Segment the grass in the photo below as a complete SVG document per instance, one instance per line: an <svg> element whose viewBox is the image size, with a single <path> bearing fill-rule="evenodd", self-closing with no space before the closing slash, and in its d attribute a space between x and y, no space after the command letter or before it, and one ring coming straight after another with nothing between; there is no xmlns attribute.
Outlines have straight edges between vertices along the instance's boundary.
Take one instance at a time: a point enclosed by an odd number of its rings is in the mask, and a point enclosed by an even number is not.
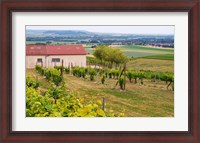
<svg viewBox="0 0 200 143"><path fill-rule="evenodd" d="M94 49L90 48L86 48L84 49L88 52L86 53L93 54L94 50L93 52Z"/></svg>
<svg viewBox="0 0 200 143"><path fill-rule="evenodd" d="M90 97L99 97L101 100L101 97L105 97L106 101L106 109L112 109L117 112L124 112L126 116L130 117L134 117L138 116L143 117L151 116L149 117L164 116L173 116L173 91L169 90L166 90L166 86L164 82L156 83L160 85L154 86L157 84L147 81L143 81L147 83L143 86L138 84L136 85L127 81L127 90L125 91L121 91L117 85L117 89L113 89L117 80L113 79L106 79L105 84L105 85L101 84L100 81L100 77L96 77L95 81L89 81L89 77L86 79L79 78L68 75L63 76L66 82L67 80L67 87L69 90L79 92L80 96L88 95Z"/></svg>
<svg viewBox="0 0 200 143"><path fill-rule="evenodd" d="M174 116L174 91L166 89L166 83L159 81L155 83L148 80L144 80L144 85L137 84L131 83L127 80L126 89L125 91L121 91L117 85L116 89L113 89L117 80L115 79L106 79L105 84L101 84L99 76L95 76L95 80L90 82L88 74L86 77L86 79L75 77L69 74L64 74L64 81L66 82L66 86L67 90L72 91L78 93L80 97L87 97L87 100L91 100L91 98L96 98L101 100L105 96L106 105L105 106L106 112L112 109L117 113L121 113L121 112L125 113L125 117L169 117ZM37 76L41 84L40 89L47 90L50 85L48 81L42 76L38 74L36 70L32 69L27 69L27 76L33 76L33 77Z"/></svg>
<svg viewBox="0 0 200 143"><path fill-rule="evenodd" d="M172 72L173 74L174 70L174 61L172 60L167 60L161 59L163 60L158 59L154 59L142 58L137 58L137 59L129 61L127 64L127 68L129 69L142 70L149 70L153 71L166 72Z"/></svg>
<svg viewBox="0 0 200 143"><path fill-rule="evenodd" d="M161 55L159 55L147 56L141 58L149 59L153 59L166 60L174 60L174 54L165 54Z"/></svg>
<svg viewBox="0 0 200 143"><path fill-rule="evenodd" d="M158 53L153 53L142 51L143 52L139 51L140 52L134 51L125 51L125 55L129 56L127 57L131 57L138 58L148 56L152 56Z"/></svg>
<svg viewBox="0 0 200 143"><path fill-rule="evenodd" d="M127 45L125 46L117 46L114 48L118 48L125 52L126 55L130 57L134 57L136 58L141 57L152 56L156 55L160 55L161 58L163 56L161 55L172 54L173 56L174 50L172 49L156 48L145 47L134 45Z"/></svg>

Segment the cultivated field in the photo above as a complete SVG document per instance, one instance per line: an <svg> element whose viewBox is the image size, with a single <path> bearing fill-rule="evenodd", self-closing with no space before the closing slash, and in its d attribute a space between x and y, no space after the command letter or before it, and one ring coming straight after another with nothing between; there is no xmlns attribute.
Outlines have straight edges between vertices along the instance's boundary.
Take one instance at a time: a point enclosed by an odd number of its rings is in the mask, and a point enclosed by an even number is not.
<svg viewBox="0 0 200 143"><path fill-rule="evenodd" d="M139 58L131 61L127 63L127 67L128 69L141 70L146 70L144 71L148 70L158 72L169 72L173 73L174 71L174 61L172 60L165 60L157 59L156 57L154 60L152 56L152 59L143 58Z"/></svg>
<svg viewBox="0 0 200 143"><path fill-rule="evenodd" d="M166 57L167 54L168 56L169 57L173 57L174 51L173 49L165 48L167 49L163 48L158 48L146 47L134 45L129 46L129 45L124 46L120 45L115 46L111 45L113 47L121 49L127 56L136 58L141 57L152 56L157 55L161 55L160 57L162 58L162 55L165 55L164 57ZM86 45L84 46L87 52L91 54L93 54L93 52L94 48L89 48L92 46Z"/></svg>

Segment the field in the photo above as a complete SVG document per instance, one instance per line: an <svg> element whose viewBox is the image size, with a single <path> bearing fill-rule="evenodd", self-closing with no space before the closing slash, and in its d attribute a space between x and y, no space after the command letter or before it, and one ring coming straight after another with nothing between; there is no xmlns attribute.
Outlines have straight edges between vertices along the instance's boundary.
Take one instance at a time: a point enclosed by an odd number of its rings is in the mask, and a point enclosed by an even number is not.
<svg viewBox="0 0 200 143"><path fill-rule="evenodd" d="M163 48L162 49L160 48L156 48L146 47L134 45L128 46L130 45L124 46L119 45L115 46L111 46L117 48L118 48L125 52L125 53L127 56L136 58L140 57L144 57L149 56L150 59L152 57L150 56L160 55L162 56L156 58L161 59L164 57L162 55L165 55L165 58L167 54L169 58L170 57L173 57L174 51L173 49L165 48L167 49ZM86 45L84 46L87 52L91 54L93 54L93 52L94 48L89 48L89 45Z"/></svg>
<svg viewBox="0 0 200 143"><path fill-rule="evenodd" d="M151 58L153 59L142 58L138 58L138 59L133 60L127 63L127 67L128 69L141 70L147 70L161 72L169 72L173 73L174 71L174 61L172 60L162 60L155 58L156 59Z"/></svg>

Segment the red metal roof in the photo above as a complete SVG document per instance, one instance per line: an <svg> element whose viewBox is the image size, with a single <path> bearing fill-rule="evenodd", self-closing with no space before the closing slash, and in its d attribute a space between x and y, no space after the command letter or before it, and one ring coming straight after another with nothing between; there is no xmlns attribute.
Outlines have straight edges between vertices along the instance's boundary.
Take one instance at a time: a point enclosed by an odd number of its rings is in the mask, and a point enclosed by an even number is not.
<svg viewBox="0 0 200 143"><path fill-rule="evenodd" d="M26 55L46 55L47 54L46 45L26 45Z"/></svg>
<svg viewBox="0 0 200 143"><path fill-rule="evenodd" d="M82 45L36 45L28 44L30 45L26 45L26 55L86 55L86 53L87 53Z"/></svg>

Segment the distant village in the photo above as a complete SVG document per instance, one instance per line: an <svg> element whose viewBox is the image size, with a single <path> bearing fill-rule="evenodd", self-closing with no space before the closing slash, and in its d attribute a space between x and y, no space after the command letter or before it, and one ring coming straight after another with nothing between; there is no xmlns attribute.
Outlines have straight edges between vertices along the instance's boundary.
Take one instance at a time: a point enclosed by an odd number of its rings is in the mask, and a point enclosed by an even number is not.
<svg viewBox="0 0 200 143"><path fill-rule="evenodd" d="M65 43L76 44L87 44L93 46L90 48L95 48L95 45L135 45L150 46L161 47L166 48L164 47L170 48L174 48L174 36L172 35L143 35L123 34L119 35L113 34L98 34L90 32L84 31L42 31L38 34L39 31L28 31L27 33L26 39L27 43L32 43L40 45L43 44L61 44ZM36 37L36 32L37 32L37 36Z"/></svg>

